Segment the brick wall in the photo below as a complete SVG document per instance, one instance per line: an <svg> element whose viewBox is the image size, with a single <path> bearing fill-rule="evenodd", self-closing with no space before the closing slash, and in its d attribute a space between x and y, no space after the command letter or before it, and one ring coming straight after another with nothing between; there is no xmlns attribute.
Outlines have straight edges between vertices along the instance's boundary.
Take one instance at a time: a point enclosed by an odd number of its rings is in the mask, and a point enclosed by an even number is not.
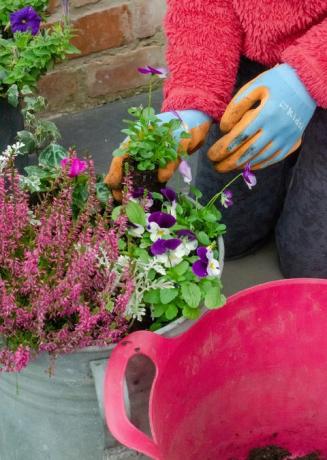
<svg viewBox="0 0 327 460"><path fill-rule="evenodd" d="M142 89L147 79L136 71L137 67L149 64L155 66L164 64L164 37L161 26L165 10L165 0L70 0L70 16L77 33L72 43L81 50L81 54L70 59L56 66L55 69L42 78L39 83L39 92L49 100L49 112L54 113L72 111L101 104L106 101L112 100L135 93L136 89ZM50 22L54 22L60 18L61 9L59 0L50 0L50 9L51 13Z"/></svg>

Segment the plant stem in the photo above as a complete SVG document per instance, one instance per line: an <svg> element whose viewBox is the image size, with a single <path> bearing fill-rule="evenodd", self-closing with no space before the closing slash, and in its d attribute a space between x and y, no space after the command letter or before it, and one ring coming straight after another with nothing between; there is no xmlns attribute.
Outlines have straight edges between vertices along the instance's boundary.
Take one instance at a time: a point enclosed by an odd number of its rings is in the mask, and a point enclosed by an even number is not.
<svg viewBox="0 0 327 460"><path fill-rule="evenodd" d="M205 208L208 208L214 205L214 204L217 200L230 185L231 185L238 179L242 176L242 172L241 172L222 188L222 190L212 197L210 201L206 204Z"/></svg>
<svg viewBox="0 0 327 460"><path fill-rule="evenodd" d="M153 77L151 74L149 82L149 86L148 103L148 104L149 109L152 105L152 97L153 81Z"/></svg>

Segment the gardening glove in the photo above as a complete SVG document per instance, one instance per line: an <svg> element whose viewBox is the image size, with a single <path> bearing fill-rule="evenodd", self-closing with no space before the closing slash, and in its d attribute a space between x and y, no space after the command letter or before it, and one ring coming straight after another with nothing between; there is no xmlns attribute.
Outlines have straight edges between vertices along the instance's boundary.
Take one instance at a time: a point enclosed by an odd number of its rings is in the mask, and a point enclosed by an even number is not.
<svg viewBox="0 0 327 460"><path fill-rule="evenodd" d="M281 64L263 73L243 87L230 102L221 120L220 128L222 132L228 133L213 145L208 153L209 158L215 163L215 169L219 172L226 172L236 169L242 169L248 162L253 169L261 169L282 160L298 149L301 144L303 133L314 113L316 104L293 68L286 64Z"/></svg>
<svg viewBox="0 0 327 460"><path fill-rule="evenodd" d="M164 112L156 116L164 123L168 122L172 119L180 119L182 123L179 129L175 131L174 135L180 146L178 150L186 152L190 154L199 149L204 142L212 121L210 117L201 111L193 110L183 110L181 111ZM121 186L123 175L123 163L127 156L113 158L107 175L105 179L105 182L113 191L114 198L119 201L121 200ZM158 180L163 183L168 181L172 176L179 165L180 159L174 160L176 161L171 162L164 168L160 168L158 172ZM191 137L184 139L180 138L182 131L190 133ZM122 142L128 143L128 138Z"/></svg>

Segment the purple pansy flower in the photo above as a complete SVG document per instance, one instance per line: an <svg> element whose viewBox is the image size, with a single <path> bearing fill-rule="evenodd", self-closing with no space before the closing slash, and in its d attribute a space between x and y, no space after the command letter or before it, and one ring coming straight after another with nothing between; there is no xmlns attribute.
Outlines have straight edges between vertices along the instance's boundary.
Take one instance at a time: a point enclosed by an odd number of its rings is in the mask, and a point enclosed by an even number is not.
<svg viewBox="0 0 327 460"><path fill-rule="evenodd" d="M221 200L220 200L223 207L227 208L233 205L233 201L232 199L233 195L232 191L228 190L226 190L222 193L221 198Z"/></svg>
<svg viewBox="0 0 327 460"><path fill-rule="evenodd" d="M182 230L178 230L176 233L178 237L185 237L191 241L197 240L196 239L196 235L191 231L187 229L180 229Z"/></svg>
<svg viewBox="0 0 327 460"><path fill-rule="evenodd" d="M166 200L170 201L172 203L177 200L177 196L174 190L170 188L167 187L160 190L161 194L166 198Z"/></svg>
<svg viewBox="0 0 327 460"><path fill-rule="evenodd" d="M151 213L148 219L149 224L150 223L155 223L161 228L169 228L176 224L176 220L172 215L159 211L154 211L156 212Z"/></svg>
<svg viewBox="0 0 327 460"><path fill-rule="evenodd" d="M196 262L193 263L192 268L193 273L200 278L203 278L209 276L219 276L220 272L219 263L214 257L213 253L210 247L209 248L201 246L197 250L197 254L199 258Z"/></svg>
<svg viewBox="0 0 327 460"><path fill-rule="evenodd" d="M142 74L155 75L159 77L160 78L166 78L168 73L167 69L162 67L156 68L150 66L146 66L144 67L140 67L138 68L138 72Z"/></svg>
<svg viewBox="0 0 327 460"><path fill-rule="evenodd" d="M35 35L40 31L41 18L35 10L31 6L27 6L15 12L10 14L10 19L11 29L13 33L18 32L29 32L33 35Z"/></svg>
<svg viewBox="0 0 327 460"><path fill-rule="evenodd" d="M251 170L250 163L247 163L242 173L243 178L246 184L250 190L257 184L257 180L255 175L254 174Z"/></svg>
<svg viewBox="0 0 327 460"><path fill-rule="evenodd" d="M88 165L86 161L80 159L75 157L76 158L66 158L62 160L61 161L61 167L66 170L67 164L70 166L68 174L70 178L78 176L86 170Z"/></svg>
<svg viewBox="0 0 327 460"><path fill-rule="evenodd" d="M190 184L192 180L192 172L190 167L188 163L184 160L182 160L179 166L179 171L183 177L185 183Z"/></svg>
<svg viewBox="0 0 327 460"><path fill-rule="evenodd" d="M137 200L144 200L144 206L148 209L150 209L152 207L153 203L153 199L152 195L148 190L143 188L144 187L141 187L134 189L132 193L132 199Z"/></svg>
<svg viewBox="0 0 327 460"><path fill-rule="evenodd" d="M166 253L166 252L170 250L174 250L182 243L181 240L173 238L174 239L169 239L167 240L163 239L159 239L151 245L151 253L155 256L162 255Z"/></svg>

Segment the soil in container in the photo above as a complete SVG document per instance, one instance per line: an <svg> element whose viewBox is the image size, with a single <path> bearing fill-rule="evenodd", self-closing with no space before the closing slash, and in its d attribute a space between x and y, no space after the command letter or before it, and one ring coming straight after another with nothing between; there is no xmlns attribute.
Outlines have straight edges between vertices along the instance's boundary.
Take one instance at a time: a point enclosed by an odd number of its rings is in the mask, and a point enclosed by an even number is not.
<svg viewBox="0 0 327 460"><path fill-rule="evenodd" d="M166 183L158 182L158 170L148 171L141 171L137 169L137 164L134 160L128 159L123 161L128 163L128 171L130 171L132 176L133 184L134 189L140 188L144 188L150 192L156 192L160 193L160 190L166 186Z"/></svg>
<svg viewBox="0 0 327 460"><path fill-rule="evenodd" d="M251 450L247 459L248 460L307 460L321 460L319 455L317 453L313 452L305 456L297 457L292 456L290 452L280 447L271 445L273 446L267 446L263 448L256 448Z"/></svg>

